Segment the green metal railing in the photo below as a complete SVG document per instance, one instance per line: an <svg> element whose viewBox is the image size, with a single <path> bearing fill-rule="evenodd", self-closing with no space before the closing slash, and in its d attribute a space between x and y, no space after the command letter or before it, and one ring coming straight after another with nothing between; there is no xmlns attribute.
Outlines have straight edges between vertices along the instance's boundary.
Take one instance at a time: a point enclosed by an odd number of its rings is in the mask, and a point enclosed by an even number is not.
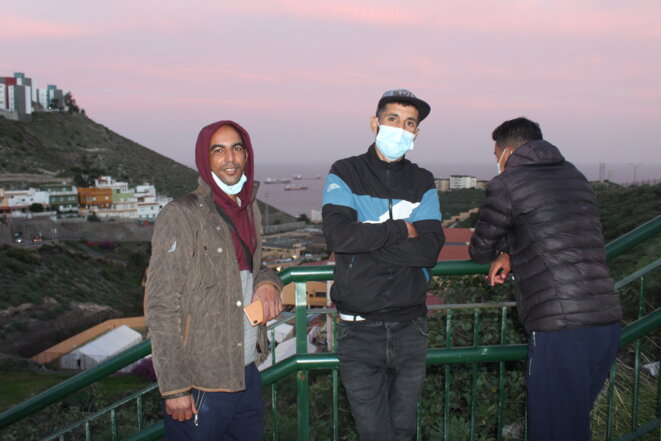
<svg viewBox="0 0 661 441"><path fill-rule="evenodd" d="M445 382L444 389L444 424L448 425L449 391L451 380L451 364L469 363L471 372L471 394L474 398L478 364L497 363L499 373L497 399L501 409L503 400L505 362L526 359L527 349L524 344L506 344L505 327L508 309L512 305L449 305L441 307L446 313L446 348L429 350L428 357L429 366L443 365ZM296 327L297 355L280 362L262 373L263 385L272 385L272 404L275 413L278 406L278 394L275 384L281 379L296 372L298 420L298 440L306 440L309 436L309 370L331 370L333 383L333 439L338 439L338 425L337 406L339 399L338 392L337 359L334 353L316 354L307 354L307 317L310 312L307 306L305 283L309 281L333 280L333 267L291 267L279 275L285 284L296 283L296 293L295 322L300 325ZM108 361L75 376L7 411L0 415L0 430L71 394L76 391L105 377L151 353L150 341L145 341ZM640 374L640 339L661 327L661 311L657 310L643 317L639 314L638 320L623 331L622 346L636 341L635 368L636 382ZM661 232L661 215L607 245L607 258L611 259L630 249ZM452 322L454 309L467 307L472 310L474 319L472 347L452 347ZM479 346L481 311L486 307L496 308L501 316L499 345ZM480 265L470 261L439 262L433 271L433 275L456 275L485 274L489 265ZM661 402L659 402L655 421L648 422L639 427L637 409L633 409L631 436L636 436L644 430L649 431L659 426L658 422L661 414ZM137 440L159 439L162 435L162 423L153 425L130 438ZM642 288L645 274L661 265L658 261L618 282L618 288L640 279ZM476 422L474 418L474 408L471 402L470 437L474 439ZM124 404L131 399L139 400L149 390L142 390L119 403ZM500 411L496 416L498 423L498 440L502 436L503 419ZM101 417L102 411L76 424L88 424L95 417ZM274 412L274 439L278 440L277 416ZM64 440L64 431L56 433L58 439ZM120 404L116 404L104 410L111 412ZM608 393L612 394L613 380ZM446 440L448 431L446 426L444 430Z"/></svg>
<svg viewBox="0 0 661 441"><path fill-rule="evenodd" d="M621 437L620 441L636 439L661 426L661 375L658 375L656 397L656 417L640 425L639 420L641 374L641 348L644 336L649 334L655 329L655 325L661 328L661 308L647 315L643 314L646 301L645 276L661 266L661 258L660 258L616 283L616 289L619 291L639 280L637 314L637 322L627 327L627 335L621 339L620 347L622 348L634 342L633 378L631 378L633 394L631 404L630 432ZM607 397L607 406L608 410L606 426L606 441L612 441L613 435L614 414L613 410L614 402L614 392L616 384L616 363L610 369ZM658 360L661 360L661 337L658 337L659 356Z"/></svg>
<svg viewBox="0 0 661 441"><path fill-rule="evenodd" d="M118 420L117 415L119 409L135 400L135 421L137 430L142 431L144 427L144 415L143 400L146 395L156 393L157 389L157 383L154 383L141 389L125 398L90 415L82 420L69 425L50 435L42 439L42 441L58 440L65 441L66 435L81 429L84 431L85 439L92 439L92 424L107 417L110 425L111 436L113 440L119 440Z"/></svg>

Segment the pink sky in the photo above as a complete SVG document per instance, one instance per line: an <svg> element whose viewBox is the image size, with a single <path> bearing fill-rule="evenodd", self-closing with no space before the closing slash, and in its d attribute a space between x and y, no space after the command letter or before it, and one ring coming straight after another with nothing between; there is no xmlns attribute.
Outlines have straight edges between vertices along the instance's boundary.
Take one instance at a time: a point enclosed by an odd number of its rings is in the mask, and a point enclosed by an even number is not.
<svg viewBox="0 0 661 441"><path fill-rule="evenodd" d="M494 162L490 133L501 121L523 115L540 122L546 138L560 147L568 159L580 164L615 163L661 164L659 136L661 121L661 26L661 3L657 0L624 2L611 0L515 0L504 2L488 0L406 2L385 0L317 2L308 0L167 2L146 0L99 2L25 0L5 3L0 14L0 74L27 73L39 88L52 83L72 92L90 117L129 138L186 164L192 164L194 140L200 127L217 119L233 119L246 126L254 141L258 163L331 163L336 159L364 151L373 138L367 123L382 92L392 88L408 88L431 104L432 112L423 125L410 159L420 163Z"/></svg>

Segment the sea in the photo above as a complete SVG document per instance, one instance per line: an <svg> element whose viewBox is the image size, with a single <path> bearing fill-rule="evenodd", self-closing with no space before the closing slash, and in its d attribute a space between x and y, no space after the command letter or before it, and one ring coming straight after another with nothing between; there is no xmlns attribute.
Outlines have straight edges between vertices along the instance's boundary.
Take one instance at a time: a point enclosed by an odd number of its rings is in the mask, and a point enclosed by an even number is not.
<svg viewBox="0 0 661 441"><path fill-rule="evenodd" d="M294 216L304 214L309 217L312 210L320 210L323 202L323 191L326 176L331 164L258 164L256 166L255 178L261 182L258 197L273 206ZM437 178L447 178L451 175L465 175L474 176L479 180L489 180L494 177L496 170L495 160L493 163L451 163L437 164L431 163L419 164L430 170ZM604 177L610 181L625 185L630 185L634 179L634 167L629 164L607 164L604 171ZM661 164L642 164L635 168L637 183L656 183L661 182ZM599 179L600 169L599 164L575 164L589 180L594 181ZM280 183L266 184L266 179L290 179L290 185L305 186L306 190L285 191L285 184ZM302 176L299 181L292 178L298 175Z"/></svg>

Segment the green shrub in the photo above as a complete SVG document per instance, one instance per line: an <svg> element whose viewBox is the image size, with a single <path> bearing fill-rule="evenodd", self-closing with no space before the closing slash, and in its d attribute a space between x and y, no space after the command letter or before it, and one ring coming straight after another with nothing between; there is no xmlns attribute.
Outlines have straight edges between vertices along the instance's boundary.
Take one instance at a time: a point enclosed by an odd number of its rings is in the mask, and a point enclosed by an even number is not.
<svg viewBox="0 0 661 441"><path fill-rule="evenodd" d="M19 248L11 247L6 250L7 256L24 263L31 264L33 265L38 263L39 259L37 255L33 252L25 249Z"/></svg>

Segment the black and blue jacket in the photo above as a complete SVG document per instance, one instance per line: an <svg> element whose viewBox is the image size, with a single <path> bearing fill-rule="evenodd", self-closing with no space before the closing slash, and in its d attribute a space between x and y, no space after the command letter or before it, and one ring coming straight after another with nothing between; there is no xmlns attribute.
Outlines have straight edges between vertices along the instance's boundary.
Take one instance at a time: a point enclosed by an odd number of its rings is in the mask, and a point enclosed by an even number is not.
<svg viewBox="0 0 661 441"><path fill-rule="evenodd" d="M335 280L330 296L340 312L359 315L377 321L405 321L426 315L426 292L430 278L430 269L435 265L445 239L442 228L439 201L432 173L405 159L390 163L380 160L373 144L365 154L340 160L333 164L326 181L322 214L324 233L329 249L336 253ZM405 220L413 224L419 236L409 240Z"/></svg>

